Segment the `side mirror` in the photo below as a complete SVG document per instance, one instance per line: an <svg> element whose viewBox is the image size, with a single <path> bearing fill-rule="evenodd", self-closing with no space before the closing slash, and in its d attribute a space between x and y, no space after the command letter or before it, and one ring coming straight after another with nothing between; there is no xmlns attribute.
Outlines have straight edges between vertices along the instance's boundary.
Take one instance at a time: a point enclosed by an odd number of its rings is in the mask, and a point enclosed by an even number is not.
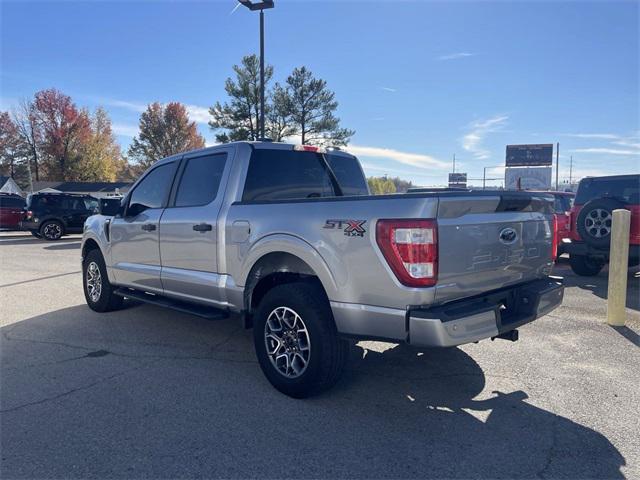
<svg viewBox="0 0 640 480"><path fill-rule="evenodd" d="M145 205L137 203L131 203L127 209L127 216L129 217L133 217L138 215L145 211L147 208Z"/></svg>
<svg viewBox="0 0 640 480"><path fill-rule="evenodd" d="M122 213L121 203L120 199L102 199L100 202L99 213L106 216L115 216Z"/></svg>

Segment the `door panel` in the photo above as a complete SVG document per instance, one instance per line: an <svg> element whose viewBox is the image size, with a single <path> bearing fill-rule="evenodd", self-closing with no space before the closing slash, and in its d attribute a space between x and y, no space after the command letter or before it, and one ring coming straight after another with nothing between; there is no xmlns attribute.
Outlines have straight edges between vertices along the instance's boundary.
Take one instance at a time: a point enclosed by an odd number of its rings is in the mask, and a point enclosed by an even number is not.
<svg viewBox="0 0 640 480"><path fill-rule="evenodd" d="M218 151L214 154L192 156L184 158L172 205L166 209L160 222L160 251L162 263L162 280L165 293L209 303L214 303L221 298L218 290L217 259L218 239L217 218L220 210L230 163L227 159L227 152Z"/></svg>
<svg viewBox="0 0 640 480"><path fill-rule="evenodd" d="M146 291L162 293L161 270L159 239L160 221L167 203L177 164L177 160L159 165L148 172L133 188L127 199L124 214L113 218L110 229L111 245L111 259L116 283Z"/></svg>
<svg viewBox="0 0 640 480"><path fill-rule="evenodd" d="M112 220L110 230L112 263L116 280L118 284L155 292L163 291L160 277L159 224L163 209L158 207L157 209L149 209L134 217L126 218L117 217Z"/></svg>

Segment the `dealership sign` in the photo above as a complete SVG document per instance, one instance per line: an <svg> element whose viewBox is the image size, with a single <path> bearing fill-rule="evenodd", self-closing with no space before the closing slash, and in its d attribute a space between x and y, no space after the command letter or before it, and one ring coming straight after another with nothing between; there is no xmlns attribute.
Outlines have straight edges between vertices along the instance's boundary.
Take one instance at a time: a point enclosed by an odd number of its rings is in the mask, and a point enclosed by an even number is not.
<svg viewBox="0 0 640 480"><path fill-rule="evenodd" d="M553 157L553 144L534 144L530 145L507 145L506 150L506 167L537 166L551 166Z"/></svg>
<svg viewBox="0 0 640 480"><path fill-rule="evenodd" d="M542 190L547 190L551 189L552 175L552 166L542 166L540 167L514 167L505 169L505 188L511 190L523 189Z"/></svg>
<svg viewBox="0 0 640 480"><path fill-rule="evenodd" d="M458 187L467 188L467 173L449 173L449 177L448 181L449 187Z"/></svg>

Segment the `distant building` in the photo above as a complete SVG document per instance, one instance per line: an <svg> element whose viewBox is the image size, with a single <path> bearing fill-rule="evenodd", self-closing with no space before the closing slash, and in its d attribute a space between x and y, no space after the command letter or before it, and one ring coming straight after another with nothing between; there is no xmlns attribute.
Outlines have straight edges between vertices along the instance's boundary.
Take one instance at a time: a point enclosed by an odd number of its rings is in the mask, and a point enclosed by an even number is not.
<svg viewBox="0 0 640 480"><path fill-rule="evenodd" d="M33 182L33 191L47 193L69 193L88 194L98 198L104 198L125 195L134 183L128 182L66 182L44 181Z"/></svg>
<svg viewBox="0 0 640 480"><path fill-rule="evenodd" d="M9 193L13 194L24 195L24 193L22 190L11 177L5 176L0 176L0 193Z"/></svg>

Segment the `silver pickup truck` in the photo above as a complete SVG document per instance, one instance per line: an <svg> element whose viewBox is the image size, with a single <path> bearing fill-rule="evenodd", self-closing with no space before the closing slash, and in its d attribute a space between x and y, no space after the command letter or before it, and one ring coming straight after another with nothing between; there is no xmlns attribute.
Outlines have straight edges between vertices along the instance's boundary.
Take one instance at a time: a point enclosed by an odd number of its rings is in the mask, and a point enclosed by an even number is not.
<svg viewBox="0 0 640 480"><path fill-rule="evenodd" d="M256 354L265 376L279 391L294 397L304 397L325 390L336 382L346 362L350 339L378 339L424 347L449 347L490 338L517 339L517 328L553 310L562 303L563 285L549 276L553 265L554 234L551 198L542 194L522 192L434 192L371 196L357 158L339 150L265 142L237 142L174 156L157 162L145 172L115 210L90 217L83 228L82 263L84 292L89 308L101 312L119 308L126 297L214 319L236 315L247 328L253 327Z"/></svg>

